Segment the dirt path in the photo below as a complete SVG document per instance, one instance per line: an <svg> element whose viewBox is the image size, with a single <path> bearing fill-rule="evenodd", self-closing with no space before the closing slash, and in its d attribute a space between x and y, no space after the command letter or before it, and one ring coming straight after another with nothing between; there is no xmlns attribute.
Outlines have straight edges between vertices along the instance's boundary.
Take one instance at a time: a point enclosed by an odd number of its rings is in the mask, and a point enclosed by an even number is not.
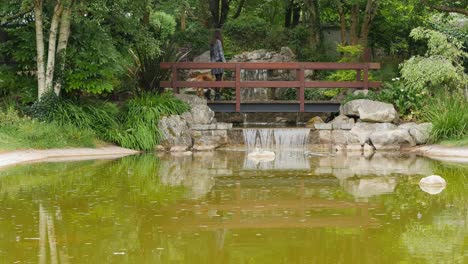
<svg viewBox="0 0 468 264"><path fill-rule="evenodd" d="M417 155L424 156L434 159L445 161L449 161L458 162L468 163L468 147L453 147L438 145L427 145L423 146L419 146L408 149L406 150L411 153L416 153Z"/></svg>
<svg viewBox="0 0 468 264"><path fill-rule="evenodd" d="M0 153L0 168L21 163L29 162L52 161L66 161L77 160L100 159L108 159L117 158L138 153L138 151L114 146L105 146L107 147L93 148L80 148L58 149L36 150L23 150Z"/></svg>

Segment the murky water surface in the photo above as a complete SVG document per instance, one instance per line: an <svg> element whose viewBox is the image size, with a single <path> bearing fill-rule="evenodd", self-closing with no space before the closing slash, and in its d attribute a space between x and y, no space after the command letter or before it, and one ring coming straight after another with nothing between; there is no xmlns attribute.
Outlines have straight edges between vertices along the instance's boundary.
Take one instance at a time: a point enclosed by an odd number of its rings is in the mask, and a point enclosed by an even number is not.
<svg viewBox="0 0 468 264"><path fill-rule="evenodd" d="M347 156L318 156L306 157L300 153L279 153L274 161L256 161L247 159L244 152L213 152L182 156L165 156L143 155L110 160L30 164L0 170L0 263L348 263L468 263L468 167L431 161L423 158L382 155L377 154L371 157ZM438 173L448 181L447 188L437 195L431 195L421 190L418 184L421 177Z"/></svg>

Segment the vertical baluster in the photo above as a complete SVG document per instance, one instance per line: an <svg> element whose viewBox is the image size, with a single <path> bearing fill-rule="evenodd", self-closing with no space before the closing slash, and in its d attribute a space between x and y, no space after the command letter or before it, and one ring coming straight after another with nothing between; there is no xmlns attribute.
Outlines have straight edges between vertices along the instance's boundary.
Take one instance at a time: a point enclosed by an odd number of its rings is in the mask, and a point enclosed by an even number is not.
<svg viewBox="0 0 468 264"><path fill-rule="evenodd" d="M179 87L177 85L177 77L178 79L177 67L175 63L172 66L172 88L178 95L180 92Z"/></svg>
<svg viewBox="0 0 468 264"><path fill-rule="evenodd" d="M241 86L240 88L241 77L240 64L237 63L236 65L235 74L235 85L236 103L236 112L240 112L241 94Z"/></svg>

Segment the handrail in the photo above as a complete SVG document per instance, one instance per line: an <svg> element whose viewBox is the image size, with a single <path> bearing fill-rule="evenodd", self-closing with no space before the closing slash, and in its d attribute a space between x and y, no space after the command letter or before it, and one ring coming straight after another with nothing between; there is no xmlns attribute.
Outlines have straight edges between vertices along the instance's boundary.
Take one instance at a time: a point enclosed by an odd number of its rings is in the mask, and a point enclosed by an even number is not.
<svg viewBox="0 0 468 264"><path fill-rule="evenodd" d="M260 88L264 87L273 88L299 88L298 98L300 105L300 111L304 113L305 95L305 88L357 88L366 89L380 87L382 82L377 82L369 81L369 70L375 70L380 69L380 63L330 62L217 62L213 63L197 62L164 62L160 64L160 69L171 69L172 73L172 81L161 81L160 85L163 87L170 87L179 93L179 87L200 87L213 88L211 87L235 88L236 100L236 112L240 112L241 96L241 88ZM178 70L183 69L211 69L213 68L220 68L235 71L235 81L213 81L215 82L203 81L199 82L193 81L178 81ZM240 74L242 70L259 70L257 69L297 70L297 80L289 81L241 81ZM305 81L305 70L356 70L356 81ZM363 78L361 78L361 70L363 73Z"/></svg>

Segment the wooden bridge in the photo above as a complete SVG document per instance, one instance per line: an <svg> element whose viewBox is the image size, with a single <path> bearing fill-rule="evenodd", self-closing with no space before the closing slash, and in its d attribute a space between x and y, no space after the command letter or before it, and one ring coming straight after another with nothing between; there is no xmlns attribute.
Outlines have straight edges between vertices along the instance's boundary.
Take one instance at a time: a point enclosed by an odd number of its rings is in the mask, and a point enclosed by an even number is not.
<svg viewBox="0 0 468 264"><path fill-rule="evenodd" d="M216 112L337 112L340 106L340 102L326 101L319 102L305 100L305 88L347 88L366 89L379 87L381 82L369 81L369 70L373 70L380 69L380 63L350 63L328 62L274 62L270 63L246 62L208 63L185 62L174 63L166 62L160 65L161 69L170 69L172 78L170 81L162 81L161 86L167 88L172 88L178 94L181 87L226 88L235 89L235 101L215 101L209 102L209 106ZM295 88L299 90L297 100L293 101L241 101L241 89L258 88L266 88ZM212 68L219 68L234 71L234 81L202 81L198 82L194 81L179 81L178 76L178 70L200 69L210 69ZM291 70L296 71L296 80L288 81L245 81L241 80L241 70ZM305 81L305 70L352 70L356 71L356 81Z"/></svg>

